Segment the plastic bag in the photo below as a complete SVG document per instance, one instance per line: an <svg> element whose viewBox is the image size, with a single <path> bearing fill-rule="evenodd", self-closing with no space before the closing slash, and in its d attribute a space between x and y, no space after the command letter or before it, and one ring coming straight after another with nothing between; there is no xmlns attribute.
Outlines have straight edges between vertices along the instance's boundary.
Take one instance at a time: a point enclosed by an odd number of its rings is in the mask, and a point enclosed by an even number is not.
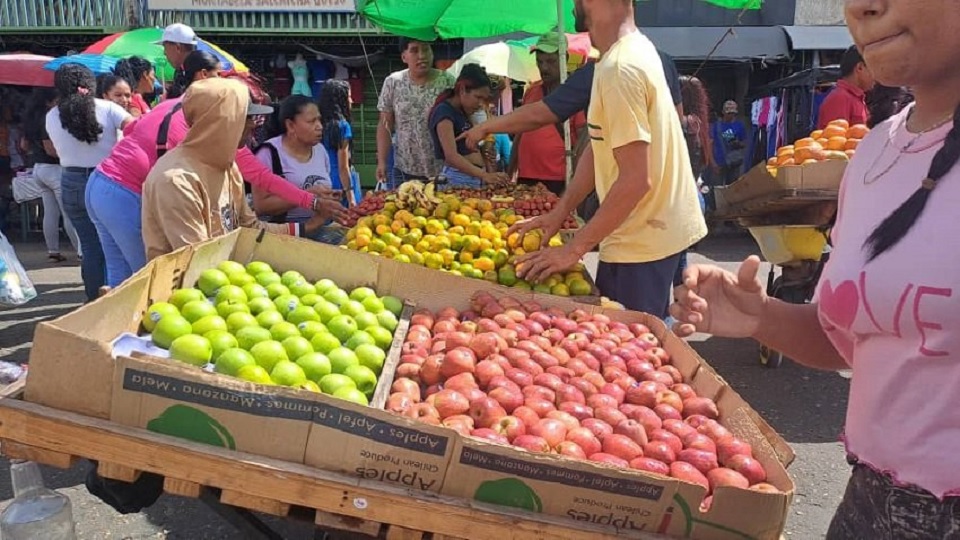
<svg viewBox="0 0 960 540"><path fill-rule="evenodd" d="M13 247L4 235L0 232L0 307L14 307L22 305L35 298L37 294L33 284L19 260Z"/></svg>
<svg viewBox="0 0 960 540"><path fill-rule="evenodd" d="M32 170L18 172L16 176L12 181L12 189L15 202L21 203L41 198L42 194L42 188L37 178L33 175Z"/></svg>

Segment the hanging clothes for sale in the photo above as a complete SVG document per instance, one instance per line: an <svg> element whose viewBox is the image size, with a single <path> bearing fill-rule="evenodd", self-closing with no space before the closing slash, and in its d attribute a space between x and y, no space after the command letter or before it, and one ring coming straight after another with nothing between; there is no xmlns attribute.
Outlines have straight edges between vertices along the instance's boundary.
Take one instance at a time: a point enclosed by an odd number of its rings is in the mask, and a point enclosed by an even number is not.
<svg viewBox="0 0 960 540"><path fill-rule="evenodd" d="M296 58L288 64L293 76L293 85L290 93L297 95L302 95L312 97L313 95L309 82L309 69L307 63L301 54L297 54Z"/></svg>
<svg viewBox="0 0 960 540"><path fill-rule="evenodd" d="M277 56L273 63L274 73L272 87L272 94L277 100L282 99L290 95L292 90L293 80L292 72L289 67L285 56L281 54Z"/></svg>
<svg viewBox="0 0 960 540"><path fill-rule="evenodd" d="M351 105L359 105L363 103L364 97L364 82L361 73L356 70L350 70L350 76L347 80L350 87L351 97Z"/></svg>
<svg viewBox="0 0 960 540"><path fill-rule="evenodd" d="M327 59L317 58L308 61L310 73L310 84L313 94L316 95L321 91L322 84L327 80L334 77L336 70L336 66L333 61Z"/></svg>

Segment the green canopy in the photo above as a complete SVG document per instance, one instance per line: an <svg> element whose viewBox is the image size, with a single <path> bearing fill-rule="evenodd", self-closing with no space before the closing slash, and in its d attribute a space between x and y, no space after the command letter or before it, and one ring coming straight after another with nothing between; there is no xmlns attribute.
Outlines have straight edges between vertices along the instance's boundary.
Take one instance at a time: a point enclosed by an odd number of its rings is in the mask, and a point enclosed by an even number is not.
<svg viewBox="0 0 960 540"><path fill-rule="evenodd" d="M428 41L456 38L482 38L498 36L515 32L526 32L532 34L543 34L556 29L558 17L556 0L360 0L358 10L363 16L377 26L392 34ZM702 0L708 3L730 9L759 9L763 0ZM565 31L574 33L573 0L563 0Z"/></svg>

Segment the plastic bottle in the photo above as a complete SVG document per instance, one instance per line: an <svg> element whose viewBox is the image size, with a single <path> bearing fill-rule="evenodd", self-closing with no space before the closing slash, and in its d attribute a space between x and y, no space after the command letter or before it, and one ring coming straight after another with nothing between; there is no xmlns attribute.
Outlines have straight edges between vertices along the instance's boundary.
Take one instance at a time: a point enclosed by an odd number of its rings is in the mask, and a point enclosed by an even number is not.
<svg viewBox="0 0 960 540"><path fill-rule="evenodd" d="M0 515L0 537L4 540L75 540L76 536L70 500L65 496L44 486L39 468L36 463L18 460L10 463L14 499Z"/></svg>

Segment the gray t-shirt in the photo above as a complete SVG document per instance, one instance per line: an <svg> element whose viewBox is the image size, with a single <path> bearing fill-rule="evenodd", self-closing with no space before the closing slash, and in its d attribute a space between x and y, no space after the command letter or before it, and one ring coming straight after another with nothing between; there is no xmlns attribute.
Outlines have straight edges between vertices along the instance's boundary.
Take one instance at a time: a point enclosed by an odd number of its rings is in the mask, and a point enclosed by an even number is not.
<svg viewBox="0 0 960 540"><path fill-rule="evenodd" d="M308 162L301 162L295 159L286 152L282 144L282 135L265 141L277 148L282 168L282 176L288 181L301 189L305 189L318 185L332 187L329 158L325 149L322 144L314 146L311 158ZM291 221L309 219L314 214L311 210L297 207L288 211L287 218ZM270 150L262 147L255 155L264 165L272 170L273 164Z"/></svg>
<svg viewBox="0 0 960 540"><path fill-rule="evenodd" d="M434 158L428 122L429 113L441 92L454 86L456 80L449 73L442 71L428 83L423 85L414 84L409 77L409 70L403 70L392 74L385 79L378 105L378 111L390 111L394 113L396 134L395 153L395 167L407 174L421 176L437 176L442 168L442 162Z"/></svg>

